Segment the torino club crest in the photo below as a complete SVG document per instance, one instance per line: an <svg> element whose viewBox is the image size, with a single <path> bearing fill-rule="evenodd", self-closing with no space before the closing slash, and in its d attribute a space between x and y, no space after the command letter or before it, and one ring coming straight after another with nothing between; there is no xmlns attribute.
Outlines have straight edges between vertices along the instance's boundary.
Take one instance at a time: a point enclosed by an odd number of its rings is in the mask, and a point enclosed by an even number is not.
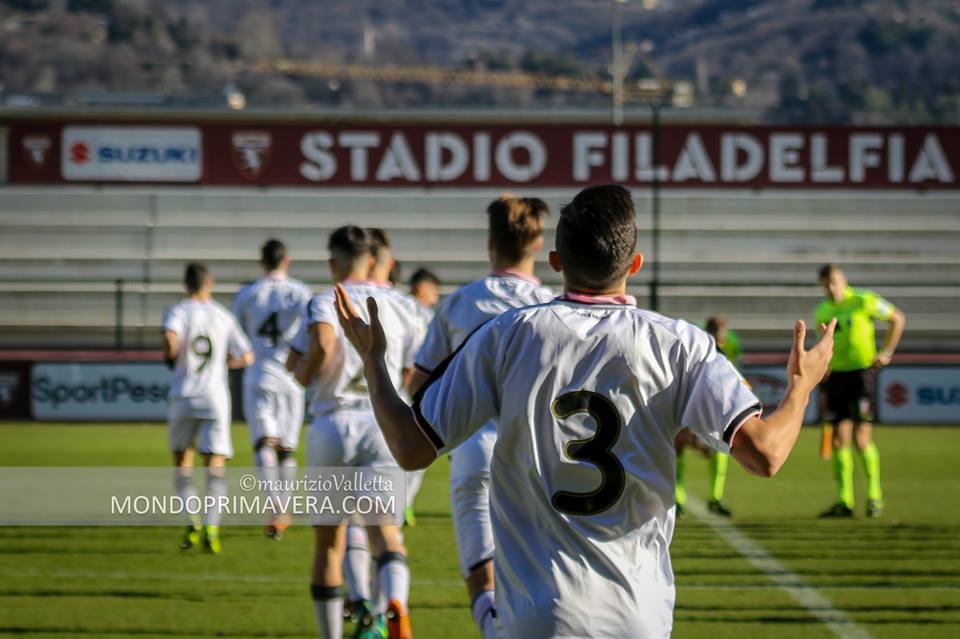
<svg viewBox="0 0 960 639"><path fill-rule="evenodd" d="M22 150L28 165L35 170L39 170L45 166L52 143L51 138L46 135L29 135L22 138Z"/></svg>
<svg viewBox="0 0 960 639"><path fill-rule="evenodd" d="M257 180L263 173L269 164L272 148L272 135L266 131L236 131L231 134L231 156L235 166L241 175L248 180Z"/></svg>

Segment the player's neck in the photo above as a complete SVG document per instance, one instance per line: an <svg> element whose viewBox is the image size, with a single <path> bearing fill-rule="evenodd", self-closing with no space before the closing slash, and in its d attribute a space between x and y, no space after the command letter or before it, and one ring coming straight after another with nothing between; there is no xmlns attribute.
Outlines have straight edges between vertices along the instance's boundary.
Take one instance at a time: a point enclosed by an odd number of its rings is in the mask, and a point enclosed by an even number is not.
<svg viewBox="0 0 960 639"><path fill-rule="evenodd" d="M189 299L193 301L202 302L209 302L211 299L211 293L208 291L200 291L190 295Z"/></svg>
<svg viewBox="0 0 960 639"><path fill-rule="evenodd" d="M519 262L509 262L505 260L494 258L491 262L492 273L517 273L523 275L530 276L534 276L534 270L535 260L532 255L523 259Z"/></svg>
<svg viewBox="0 0 960 639"><path fill-rule="evenodd" d="M566 293L596 297L612 297L626 295L626 279L615 285L601 289L597 288L586 287L569 283L565 281L563 291Z"/></svg>

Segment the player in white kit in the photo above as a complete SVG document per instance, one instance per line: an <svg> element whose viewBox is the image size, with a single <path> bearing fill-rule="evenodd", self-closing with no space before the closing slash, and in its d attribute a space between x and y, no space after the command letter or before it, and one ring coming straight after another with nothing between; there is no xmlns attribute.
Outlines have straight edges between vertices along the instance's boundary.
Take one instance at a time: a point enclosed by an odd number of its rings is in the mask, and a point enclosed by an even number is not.
<svg viewBox="0 0 960 639"><path fill-rule="evenodd" d="M768 417L760 417L760 403L705 332L688 323L636 308L626 289L626 278L639 270L643 257L635 251L636 236L634 204L625 188L613 185L587 188L562 210L550 265L564 274L564 295L546 304L508 311L481 327L435 370L409 407L398 398L383 367L384 336L372 302L369 327L338 289L338 311L343 328L362 356L376 418L396 459L405 468L422 468L470 437L494 416L499 422L491 474L491 513L496 547L497 621L499 636L533 639L544 637L668 637L671 631L674 588L668 548L674 528L675 434L686 426L713 449L729 453L751 473L772 477L784 463L798 436L809 393L827 371L835 322L823 327L825 336L809 353L804 349L805 325L798 320L788 364L788 392L778 409Z"/></svg>
<svg viewBox="0 0 960 639"><path fill-rule="evenodd" d="M474 331L489 320L509 309L545 303L556 296L534 276L535 255L543 248L544 217L549 214L547 205L540 199L503 196L488 205L488 248L493 272L487 277L464 286L447 297L439 307L428 331L427 337L416 358L416 368L410 387L415 392L436 368ZM490 519L490 465L497 434L496 420L491 420L450 454L451 506L462 575L466 582L472 613L484 639L494 637L494 542Z"/></svg>
<svg viewBox="0 0 960 639"><path fill-rule="evenodd" d="M307 436L309 465L313 467L356 466L397 466L375 422L364 380L360 356L344 337L337 320L332 291L310 300L305 327L291 345L295 354L288 363L301 383L312 385L311 424ZM407 314L395 296L367 280L374 261L370 248L370 237L365 229L347 225L332 232L328 244L332 274L358 302L370 297L378 299L384 322L391 334L386 360L395 389L402 387L403 363L414 336L407 322ZM399 525L380 525L366 528L377 557L379 597L360 618L358 633L373 631L381 622L378 616L385 615L390 639L407 639L412 635L407 610L409 578L405 549L399 536ZM343 621L342 570L345 548L345 525L315 527L315 552L311 589L322 637L340 639Z"/></svg>
<svg viewBox="0 0 960 639"><path fill-rule="evenodd" d="M394 288L391 277L396 271L397 264L392 252L390 236L384 229L370 227L366 229L370 242L370 253L374 260L367 279L370 284L382 289L384 294L392 297L396 309L405 316L405 324L409 327L408 338L405 344L403 359L404 388L413 368L414 357L422 342L426 332L426 322L418 303L409 296L402 294ZM364 527L351 523L347 528L346 547L344 562L344 580L347 597L344 609L345 618L360 621L372 596L371 571L371 557L368 540ZM412 504L422 482L424 471L419 470L407 473L405 523L411 526L415 521ZM402 387L401 394L408 399Z"/></svg>
<svg viewBox="0 0 960 639"><path fill-rule="evenodd" d="M224 307L212 299L213 279L204 265L190 262L185 269L184 284L189 297L167 310L162 322L164 359L175 372L169 391L168 430L169 445L176 469L175 482L177 494L185 501L198 495L192 477L194 447L199 451L207 468L206 495L219 498L226 495L226 484L223 472L225 461L234 454L230 434L231 414L230 394L227 376L227 367L249 366L255 360L250 344L233 315ZM219 531L220 513L214 508L204 512L203 521L191 521L181 542L181 548L188 549L203 541L204 549L215 554L221 551Z"/></svg>
<svg viewBox="0 0 960 639"><path fill-rule="evenodd" d="M285 367L291 341L299 331L311 295L308 287L300 281L288 276L290 260L284 243L271 238L262 246L260 262L264 275L241 289L235 297L232 310L252 343L256 359L255 364L244 370L243 409L249 427L255 462L266 486L286 485L296 477L296 450L298 446L305 402L303 389ZM271 518L265 529L267 536L280 540L289 523L289 514L283 513ZM279 508L284 502L285 494L273 492L267 495Z"/></svg>

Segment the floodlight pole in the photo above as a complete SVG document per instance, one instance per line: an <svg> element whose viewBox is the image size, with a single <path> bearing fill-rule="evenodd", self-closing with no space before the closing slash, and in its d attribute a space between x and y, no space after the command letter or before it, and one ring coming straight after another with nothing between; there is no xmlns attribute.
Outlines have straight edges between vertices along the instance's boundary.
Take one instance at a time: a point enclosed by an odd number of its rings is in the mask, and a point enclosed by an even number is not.
<svg viewBox="0 0 960 639"><path fill-rule="evenodd" d="M624 61L622 41L622 29L621 6L625 0L611 0L611 32L612 62L611 66L612 86L611 96L612 100L612 122L614 126L620 126L623 122L624 68L623 70Z"/></svg>

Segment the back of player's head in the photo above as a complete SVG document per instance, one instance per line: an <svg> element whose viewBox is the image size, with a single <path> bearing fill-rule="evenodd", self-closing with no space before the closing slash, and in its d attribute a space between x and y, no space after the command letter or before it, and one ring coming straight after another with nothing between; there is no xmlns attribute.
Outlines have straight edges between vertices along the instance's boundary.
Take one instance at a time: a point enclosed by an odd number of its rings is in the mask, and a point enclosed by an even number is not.
<svg viewBox="0 0 960 639"><path fill-rule="evenodd" d="M283 263L287 256L287 251L286 247L282 241L275 239L268 239L261 248L261 263L266 270L273 271L279 268Z"/></svg>
<svg viewBox="0 0 960 639"><path fill-rule="evenodd" d="M618 185L605 185L585 188L568 204L562 208L556 235L556 248L568 283L589 288L601 289L623 278L630 267L637 241L634 203L628 190Z"/></svg>
<svg viewBox="0 0 960 639"><path fill-rule="evenodd" d="M331 258L344 268L348 269L361 258L369 258L371 251L371 238L366 229L353 225L347 225L334 230L330 235L328 241L328 248Z"/></svg>
<svg viewBox="0 0 960 639"><path fill-rule="evenodd" d="M411 276L409 282L410 289L415 289L423 283L429 283L440 287L441 282L437 276L426 268L420 267Z"/></svg>
<svg viewBox="0 0 960 639"><path fill-rule="evenodd" d="M834 272L842 273L841 267L835 263L829 263L824 265L819 269L818 276L818 281L822 283L828 280Z"/></svg>
<svg viewBox="0 0 960 639"><path fill-rule="evenodd" d="M537 198L519 198L505 194L487 206L489 239L491 247L501 260L518 263L530 254L536 241L544 235L544 219L549 213L549 208L545 202Z"/></svg>
<svg viewBox="0 0 960 639"><path fill-rule="evenodd" d="M197 262L192 262L187 264L184 273L184 277L183 281L188 293L194 294L200 291L210 281L210 274L208 269L205 264Z"/></svg>
<svg viewBox="0 0 960 639"><path fill-rule="evenodd" d="M715 315L708 318L705 323L705 331L719 341L725 334L728 325L725 317L721 315Z"/></svg>
<svg viewBox="0 0 960 639"><path fill-rule="evenodd" d="M374 227L370 227L366 229L370 239L370 249L371 255L379 261L384 257L391 247L391 242L389 234L383 229Z"/></svg>

